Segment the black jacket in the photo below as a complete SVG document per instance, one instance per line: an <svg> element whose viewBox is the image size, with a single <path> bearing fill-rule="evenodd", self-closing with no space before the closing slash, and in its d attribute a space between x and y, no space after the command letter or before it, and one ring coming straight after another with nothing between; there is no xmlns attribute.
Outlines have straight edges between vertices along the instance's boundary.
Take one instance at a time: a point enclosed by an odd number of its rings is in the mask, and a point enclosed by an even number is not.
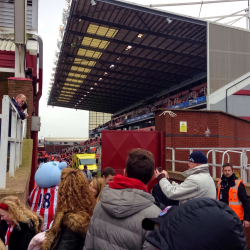
<svg viewBox="0 0 250 250"><path fill-rule="evenodd" d="M82 237L81 234L74 232L67 227L65 225L62 229L61 233L58 235L57 236L53 243L51 247L51 249L56 250L82 250L84 245L85 240L86 239Z"/></svg>
<svg viewBox="0 0 250 250"><path fill-rule="evenodd" d="M43 245L42 244L42 249L57 250L83 250L86 235L88 227L89 221L87 223L86 219L82 215L74 213L63 214L59 213L55 218L51 229L46 232L46 238L52 238L52 243L49 241L45 241ZM55 232L51 231L56 229L56 235L54 238L53 236Z"/></svg>
<svg viewBox="0 0 250 250"><path fill-rule="evenodd" d="M160 203L166 206L171 206L175 205L177 206L179 205L179 201L177 200L172 200L167 197L166 196L162 191L159 184L155 184L153 190L152 189L152 194L155 199L156 203Z"/></svg>
<svg viewBox="0 0 250 250"><path fill-rule="evenodd" d="M219 199L220 201L225 203L228 204L229 197L228 193L229 193L230 186L231 187L235 186L235 180L238 179L235 175L234 172L232 176L228 178L224 175L221 178L221 190L219 195ZM249 221L250 221L250 206L248 197L246 192L245 185L244 187L243 183L240 183L238 190L238 197L242 204L244 212L244 220ZM217 192L218 194L218 189Z"/></svg>
<svg viewBox="0 0 250 250"><path fill-rule="evenodd" d="M28 246L31 240L36 234L36 232L33 226L29 226L28 224L21 222L17 222L19 223L19 227L18 225L15 225L9 239L9 243L8 248L10 250L27 250L28 248ZM1 220L0 229L0 237L3 242L5 242L5 235L7 231L8 227L7 223L5 221Z"/></svg>
<svg viewBox="0 0 250 250"><path fill-rule="evenodd" d="M242 224L238 217L227 204L218 201L214 199L206 198L197 198L186 202L180 206L172 207L172 211L160 216L156 219L161 221L158 228L155 229L146 236L146 240L158 249L161 250L235 250L246 250L247 248L246 238Z"/></svg>

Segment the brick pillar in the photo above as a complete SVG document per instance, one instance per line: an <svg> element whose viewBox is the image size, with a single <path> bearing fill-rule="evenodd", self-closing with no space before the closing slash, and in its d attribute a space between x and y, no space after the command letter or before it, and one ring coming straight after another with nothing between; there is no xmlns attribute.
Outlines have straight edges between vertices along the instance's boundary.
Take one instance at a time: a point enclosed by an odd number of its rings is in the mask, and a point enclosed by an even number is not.
<svg viewBox="0 0 250 250"><path fill-rule="evenodd" d="M28 109L27 109L29 116L29 117L27 120L27 138L30 139L31 137L31 118L33 110L33 91L32 80L27 78L21 78L11 77L9 78L8 79L8 94L10 98L14 97L14 98L19 94L23 94L25 95L27 99L27 103Z"/></svg>

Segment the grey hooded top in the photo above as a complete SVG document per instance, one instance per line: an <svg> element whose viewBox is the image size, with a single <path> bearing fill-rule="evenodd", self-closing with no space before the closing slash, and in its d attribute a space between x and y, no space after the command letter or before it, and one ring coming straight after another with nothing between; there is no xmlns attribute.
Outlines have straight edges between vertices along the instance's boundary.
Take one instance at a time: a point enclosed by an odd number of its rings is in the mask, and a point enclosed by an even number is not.
<svg viewBox="0 0 250 250"><path fill-rule="evenodd" d="M142 220L146 217L157 217L161 211L154 203L154 199L152 195L141 190L128 188L126 189L112 189L107 186L102 191L100 200L95 207L86 237L84 250L142 250L155 250L155 248L147 242L145 241L146 231L142 229Z"/></svg>

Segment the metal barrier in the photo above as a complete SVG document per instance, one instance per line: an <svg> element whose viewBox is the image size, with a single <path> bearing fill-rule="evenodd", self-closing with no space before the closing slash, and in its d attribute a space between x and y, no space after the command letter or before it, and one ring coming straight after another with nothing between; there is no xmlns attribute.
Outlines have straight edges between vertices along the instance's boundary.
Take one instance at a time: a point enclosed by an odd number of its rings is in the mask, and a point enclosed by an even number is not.
<svg viewBox="0 0 250 250"><path fill-rule="evenodd" d="M188 161L184 161L176 160L176 150L185 150L189 151L190 155L193 151L200 150L204 150L208 151L207 154L207 159L209 156L211 152L212 154L212 161L210 164L208 161L208 165L213 167L212 168L212 177L216 179L216 167L220 167L222 171L222 167L225 161L225 157L227 154L227 162L230 162L230 158L229 153L239 154L240 160L240 166L234 166L235 169L240 169L240 172L241 178L244 183L249 182L250 182L250 172L247 176L247 171L249 171L250 169L250 164L248 164L248 161L247 152L250 152L250 148L171 148L167 147L166 149L168 150L172 150L172 159L166 159L167 162L171 162L172 164L172 171L175 171L175 163L185 163L185 164L189 163ZM217 164L216 161L216 153L222 153L222 155L221 164Z"/></svg>
<svg viewBox="0 0 250 250"><path fill-rule="evenodd" d="M19 167L22 163L22 148L23 134L26 129L23 125L23 122L20 117L18 112L12 102L8 95L4 95L2 101L2 114L0 114L1 122L1 130L0 153L0 189L6 188L6 174L7 170L8 150L9 152L9 177L14 177L14 173ZM10 121L10 114L11 116L11 124Z"/></svg>

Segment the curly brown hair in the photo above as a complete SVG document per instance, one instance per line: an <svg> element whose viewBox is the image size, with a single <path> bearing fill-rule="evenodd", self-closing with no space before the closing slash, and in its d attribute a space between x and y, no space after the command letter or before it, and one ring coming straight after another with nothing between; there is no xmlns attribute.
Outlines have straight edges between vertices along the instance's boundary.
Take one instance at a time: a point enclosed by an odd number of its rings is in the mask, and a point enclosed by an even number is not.
<svg viewBox="0 0 250 250"><path fill-rule="evenodd" d="M95 199L92 193L89 189L89 185L84 175L81 171L70 168L65 168L62 172L58 192L58 200L56 212L54 216L54 221L52 226L46 234L46 237L42 245L42 249L50 249L53 242L58 234L60 233L62 225L68 226L67 221L71 220L72 218L77 216L77 225L73 225L76 227L81 227L80 231L83 237L85 237L87 232L88 227L91 218L93 214L94 207L96 203Z"/></svg>
<svg viewBox="0 0 250 250"><path fill-rule="evenodd" d="M13 220L18 226L18 222L22 222L27 224L31 227L33 227L32 222L34 223L34 228L37 233L41 232L43 220L42 216L39 215L27 208L17 197L13 196L8 196L1 199L0 202L5 204L8 205L8 214L12 221Z"/></svg>

